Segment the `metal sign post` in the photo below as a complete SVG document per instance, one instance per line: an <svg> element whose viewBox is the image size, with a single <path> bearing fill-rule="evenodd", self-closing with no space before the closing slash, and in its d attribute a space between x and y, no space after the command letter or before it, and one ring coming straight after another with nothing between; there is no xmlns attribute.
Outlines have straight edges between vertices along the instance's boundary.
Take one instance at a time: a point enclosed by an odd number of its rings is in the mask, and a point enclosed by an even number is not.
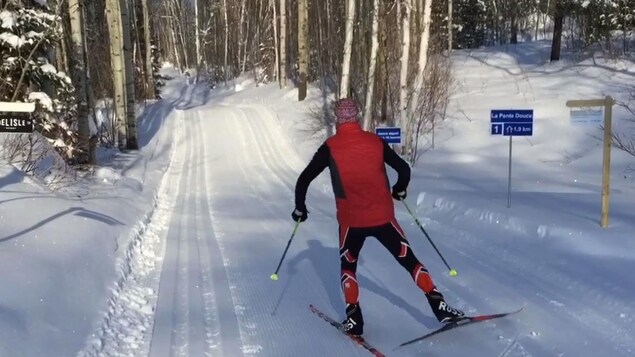
<svg viewBox="0 0 635 357"><path fill-rule="evenodd" d="M602 187L602 200L601 223L602 228L608 228L608 222L609 201L610 189L610 158L612 142L612 109L615 101L612 97L608 96L603 99L589 100L571 100L566 102L566 106L570 108L604 107L604 125L603 148L603 164ZM576 114L572 114L572 122L576 122Z"/></svg>
<svg viewBox="0 0 635 357"><path fill-rule="evenodd" d="M30 114L35 111L35 103L0 102L0 133L32 133L34 129L34 124Z"/></svg>
<svg viewBox="0 0 635 357"><path fill-rule="evenodd" d="M491 135L498 135L509 136L509 151L508 184L508 208L511 208L512 166L512 136L533 136L533 121L534 115L533 110L491 110L490 118L491 120Z"/></svg>

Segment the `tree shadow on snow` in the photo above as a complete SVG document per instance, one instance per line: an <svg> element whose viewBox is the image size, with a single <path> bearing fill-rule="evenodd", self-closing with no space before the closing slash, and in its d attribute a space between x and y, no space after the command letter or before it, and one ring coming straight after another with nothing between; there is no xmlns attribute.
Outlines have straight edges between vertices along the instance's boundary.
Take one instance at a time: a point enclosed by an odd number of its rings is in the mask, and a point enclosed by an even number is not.
<svg viewBox="0 0 635 357"><path fill-rule="evenodd" d="M328 295L331 306L334 310L339 312L342 317L344 316L345 305L343 296L340 286L340 273L339 252L338 248L326 247L318 240L312 239L307 242L308 248L300 252L287 263L290 278L297 273L297 265L306 259L314 268L322 284ZM436 323L436 319L426 315L419 308L412 305L402 298L391 291L386 287L381 286L374 281L361 274L358 266L357 278L360 288L371 291L383 297L393 305L403 310L417 321L427 326ZM365 304L361 301L362 310ZM360 258L364 256L362 251ZM394 264L398 264L395 260Z"/></svg>
<svg viewBox="0 0 635 357"><path fill-rule="evenodd" d="M22 176L23 176L21 172L17 171L18 170L11 169L9 173L7 175L1 176L0 177L0 188L14 184L22 182L23 178Z"/></svg>
<svg viewBox="0 0 635 357"><path fill-rule="evenodd" d="M111 226L118 225L124 225L124 223L114 218L97 212L79 207L72 207L62 211L61 211L45 219L30 227L23 230L2 238L0 238L0 243L13 239L35 230L63 216L73 213L77 216L102 222Z"/></svg>

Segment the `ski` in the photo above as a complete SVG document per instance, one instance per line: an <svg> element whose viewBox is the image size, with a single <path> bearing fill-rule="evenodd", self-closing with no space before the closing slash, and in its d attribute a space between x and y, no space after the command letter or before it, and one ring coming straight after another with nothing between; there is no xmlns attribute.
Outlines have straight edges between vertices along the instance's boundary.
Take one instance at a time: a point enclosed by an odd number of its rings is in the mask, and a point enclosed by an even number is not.
<svg viewBox="0 0 635 357"><path fill-rule="evenodd" d="M333 319L322 312L313 305L309 305L311 311L337 329L356 343L367 350L372 354L377 357L385 357L385 355L377 350L377 349L370 344L362 337L355 336L347 334L343 331L343 327L341 323Z"/></svg>
<svg viewBox="0 0 635 357"><path fill-rule="evenodd" d="M459 327L490 320L500 318L514 314L519 313L523 309L522 307L519 309L514 311L503 313L483 315L471 316L467 316L457 321L445 324L444 326L422 336L405 342L398 346L398 348L418 342L430 337Z"/></svg>

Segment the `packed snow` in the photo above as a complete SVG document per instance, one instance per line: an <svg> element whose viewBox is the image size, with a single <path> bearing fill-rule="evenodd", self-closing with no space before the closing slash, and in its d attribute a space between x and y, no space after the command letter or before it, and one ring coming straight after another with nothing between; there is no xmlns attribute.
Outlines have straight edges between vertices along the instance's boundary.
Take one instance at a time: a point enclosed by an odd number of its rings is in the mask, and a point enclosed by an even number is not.
<svg viewBox="0 0 635 357"><path fill-rule="evenodd" d="M211 90L207 84L189 84L189 79L167 66L162 71L174 78L164 87L162 100L151 104L140 114L139 152L106 155L93 174L55 193L7 164L0 168L0 254L1 286L11 286L0 294L0 356L364 356L370 354L310 312L309 303L340 321L345 306L340 289L338 240L332 191L327 171L312 183L307 199L309 218L299 229L275 282L269 279L290 237L295 181L326 133L312 131L308 112L322 109L322 93L311 87L307 101L298 104L296 88L279 89L276 83L257 86L245 77ZM471 314L508 311L523 307L523 311L507 318L471 325L395 350L399 344L439 327L424 297L411 278L375 240L369 239L362 251L358 271L367 340L387 356L631 356L635 354L635 302L633 298L635 260L635 158L613 148L609 228L600 227L602 161L601 128L571 126L567 99L627 98L635 76L635 63L602 59L596 54L548 64L549 42L538 42L502 48L455 52L455 88L446 120L434 132L422 139L423 155L414 167L407 202L447 261L459 274L453 278L405 208L397 204L397 216L418 258L423 261L449 303ZM511 204L508 208L509 138L490 135L490 109L534 109L534 136L513 139ZM614 128L629 129L626 110L614 107Z"/></svg>
<svg viewBox="0 0 635 357"><path fill-rule="evenodd" d="M29 101L33 102L37 101L47 110L52 112L54 110L53 103L52 99L45 93L43 92L31 92L28 97Z"/></svg>

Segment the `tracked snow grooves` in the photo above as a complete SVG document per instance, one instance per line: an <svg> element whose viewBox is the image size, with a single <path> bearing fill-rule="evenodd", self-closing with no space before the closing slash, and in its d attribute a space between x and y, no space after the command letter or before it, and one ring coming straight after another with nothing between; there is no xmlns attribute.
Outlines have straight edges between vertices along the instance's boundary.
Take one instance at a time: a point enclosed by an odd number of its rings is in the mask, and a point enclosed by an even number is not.
<svg viewBox="0 0 635 357"><path fill-rule="evenodd" d="M196 167L199 172L197 173L198 181L196 187L196 227L197 254L200 264L200 284L202 303L202 310L203 324L202 328L199 332L205 334L204 338L206 345L206 350L204 355L215 355L220 350L222 346L219 340L220 335L220 331L214 287L213 272L213 265L209 253L208 237L215 232L210 229L211 225L208 218L206 181L206 164L207 156L203 145L200 146L203 147L203 155L198 154ZM200 128L200 119L196 116L195 121L197 128L195 131L200 137L202 134Z"/></svg>
<svg viewBox="0 0 635 357"><path fill-rule="evenodd" d="M242 356L242 345L223 257L218 244L213 225L209 216L207 182L205 140L195 111L185 112L188 131L180 143L187 148L182 158L181 189L178 194L179 202L175 210L168 237L165 264L161 280L154 333L152 340L151 356Z"/></svg>
<svg viewBox="0 0 635 357"><path fill-rule="evenodd" d="M230 282L245 355L289 356L316 354L305 349L307 345L314 345L305 339L291 337L311 323L324 327L309 314L306 302L311 301L325 306L328 302L320 279L316 279L313 270L298 270L292 273L285 268L279 282L271 282L268 278L283 250L293 226L289 216L293 203L289 194L292 190L291 181L299 173L291 168L278 167L282 162L272 154L283 149L281 143L270 141L269 137L275 129L268 125L258 126L265 119L260 112L245 112L243 108L220 107L200 113L205 120L204 132L208 143L215 143L212 150L210 145L204 151L210 158L208 186L212 222L227 265L227 274ZM289 252L287 261L291 260L310 235L310 227L319 219L314 219L303 228L303 239L299 238ZM332 341L334 346L341 346L339 350L352 356L363 355L355 346L349 346L346 339ZM283 307L273 316L276 299L281 298L281 290L285 290L292 274L294 282L284 298ZM326 328L316 330L313 337L336 335L337 331ZM333 286L338 288L338 281L336 276L333 280ZM272 147L265 147L267 142L271 142Z"/></svg>
<svg viewBox="0 0 635 357"><path fill-rule="evenodd" d="M260 253L271 249L271 245L257 242L262 239L283 244L284 238L279 234L275 234L270 224L264 223L271 219L286 223L279 214L274 214L273 211L280 211L275 203L279 199L271 191L271 177L278 177L272 172L265 170L270 175L266 178L261 170L266 168L260 147L254 148L253 145L259 145L258 139L251 128L252 122L238 109L222 109L216 112L220 115L219 124L223 131L235 133L234 143L238 148L226 147L224 157L232 159L219 163L220 167L228 167L228 173L232 174L231 180L244 185L249 190L231 198L236 207L246 207L241 213L249 217L254 213L261 214L260 219L266 218L260 226L258 237L247 237L255 243L247 247L236 240L248 238L231 228L235 236L220 234L221 242L228 236L226 244L220 243L224 250L232 251L226 256L228 268L236 272L229 275L238 284L232 290L237 311L236 315L240 322L245 354L256 354L263 350L262 329L273 327L260 325L255 321L263 321L259 318L266 309L266 296L257 296L264 292L254 287L261 285L268 274L259 270L254 271L261 276L254 276L253 271L248 276L242 272L258 265L259 255L254 257L248 262L238 264L237 260L241 255L250 254L246 249L254 249ZM218 177L219 170L210 171L211 178L207 182L219 182L222 186L227 179ZM212 210L211 216L217 227L227 227L227 220L218 220ZM220 197L218 190L223 188L217 187L208 197ZM210 201L210 207L214 206L222 210L222 206ZM277 326L281 333L289 328L286 326ZM258 160L259 164L254 164L254 159ZM259 211L260 206L265 209ZM271 322L268 318L265 323ZM231 260L229 256L236 257Z"/></svg>
<svg viewBox="0 0 635 357"><path fill-rule="evenodd" d="M190 328L189 313L189 308L190 296L188 287L189 275L189 271L191 263L188 250L190 237L188 227L190 223L188 208L188 204L191 195L192 181L192 154L193 152L191 140L187 140L185 145L186 149L186 158L183 162L183 171L182 180L185 180L182 185L182 189L179 195L181 200L177 207L177 214L174 221L178 222L178 225L171 224L170 233L174 228L178 233L178 238L176 252L177 256L176 271L174 284L175 288L175 302L172 311L172 320L174 328L172 329L170 350L172 356L181 357L185 357L189 355L190 344L189 337ZM183 138L189 138L191 134L189 122L186 125L186 134Z"/></svg>
<svg viewBox="0 0 635 357"><path fill-rule="evenodd" d="M230 281L227 269L227 260L221 242L222 234L218 229L218 223L211 208L210 173L214 169L222 169L222 167L211 168L206 165L211 162L209 156L210 149L207 143L206 131L202 127L200 115L198 112L195 121L198 128L200 152L204 163L201 177L200 186L204 188L203 193L200 198L200 203L203 210L202 214L205 230L209 240L208 250L202 252L209 255L210 260L214 262L212 273L212 279L214 285L218 318L222 323L218 332L221 336L223 356L242 356L245 349L250 347L244 345L238 318L236 299L233 293L233 286Z"/></svg>
<svg viewBox="0 0 635 357"><path fill-rule="evenodd" d="M181 316L186 313L184 305L186 297L182 296L184 272L182 246L185 242L181 230L181 223L183 219L185 198L188 187L188 182L184 181L188 176L188 168L191 144L186 135L180 135L175 138L175 144L179 146L179 154L174 160L173 165L179 164L181 168L177 178L178 188L174 194L178 200L173 213L166 244L166 249L158 296L154 328L150 352L151 357L164 355L173 356L180 356L187 352L188 347L185 335L187 331L187 320ZM171 306L165 309L164 306Z"/></svg>
<svg viewBox="0 0 635 357"><path fill-rule="evenodd" d="M303 168L296 155L289 155L293 150L285 137L282 137L280 129L275 127L277 125L272 122L274 118L270 114L266 117L262 116L259 112L252 108L248 107L234 109L240 111L242 118L248 123L247 128L258 147L257 151L264 168L267 168L286 189L285 194L290 203L294 201L295 180ZM323 216L332 219L336 218L334 212L329 212L318 206L309 206L313 214L318 213ZM268 133L270 135L257 135L256 133ZM278 141L275 141L271 134L274 134ZM264 109L268 114L270 109ZM258 118L255 120L250 118Z"/></svg>

